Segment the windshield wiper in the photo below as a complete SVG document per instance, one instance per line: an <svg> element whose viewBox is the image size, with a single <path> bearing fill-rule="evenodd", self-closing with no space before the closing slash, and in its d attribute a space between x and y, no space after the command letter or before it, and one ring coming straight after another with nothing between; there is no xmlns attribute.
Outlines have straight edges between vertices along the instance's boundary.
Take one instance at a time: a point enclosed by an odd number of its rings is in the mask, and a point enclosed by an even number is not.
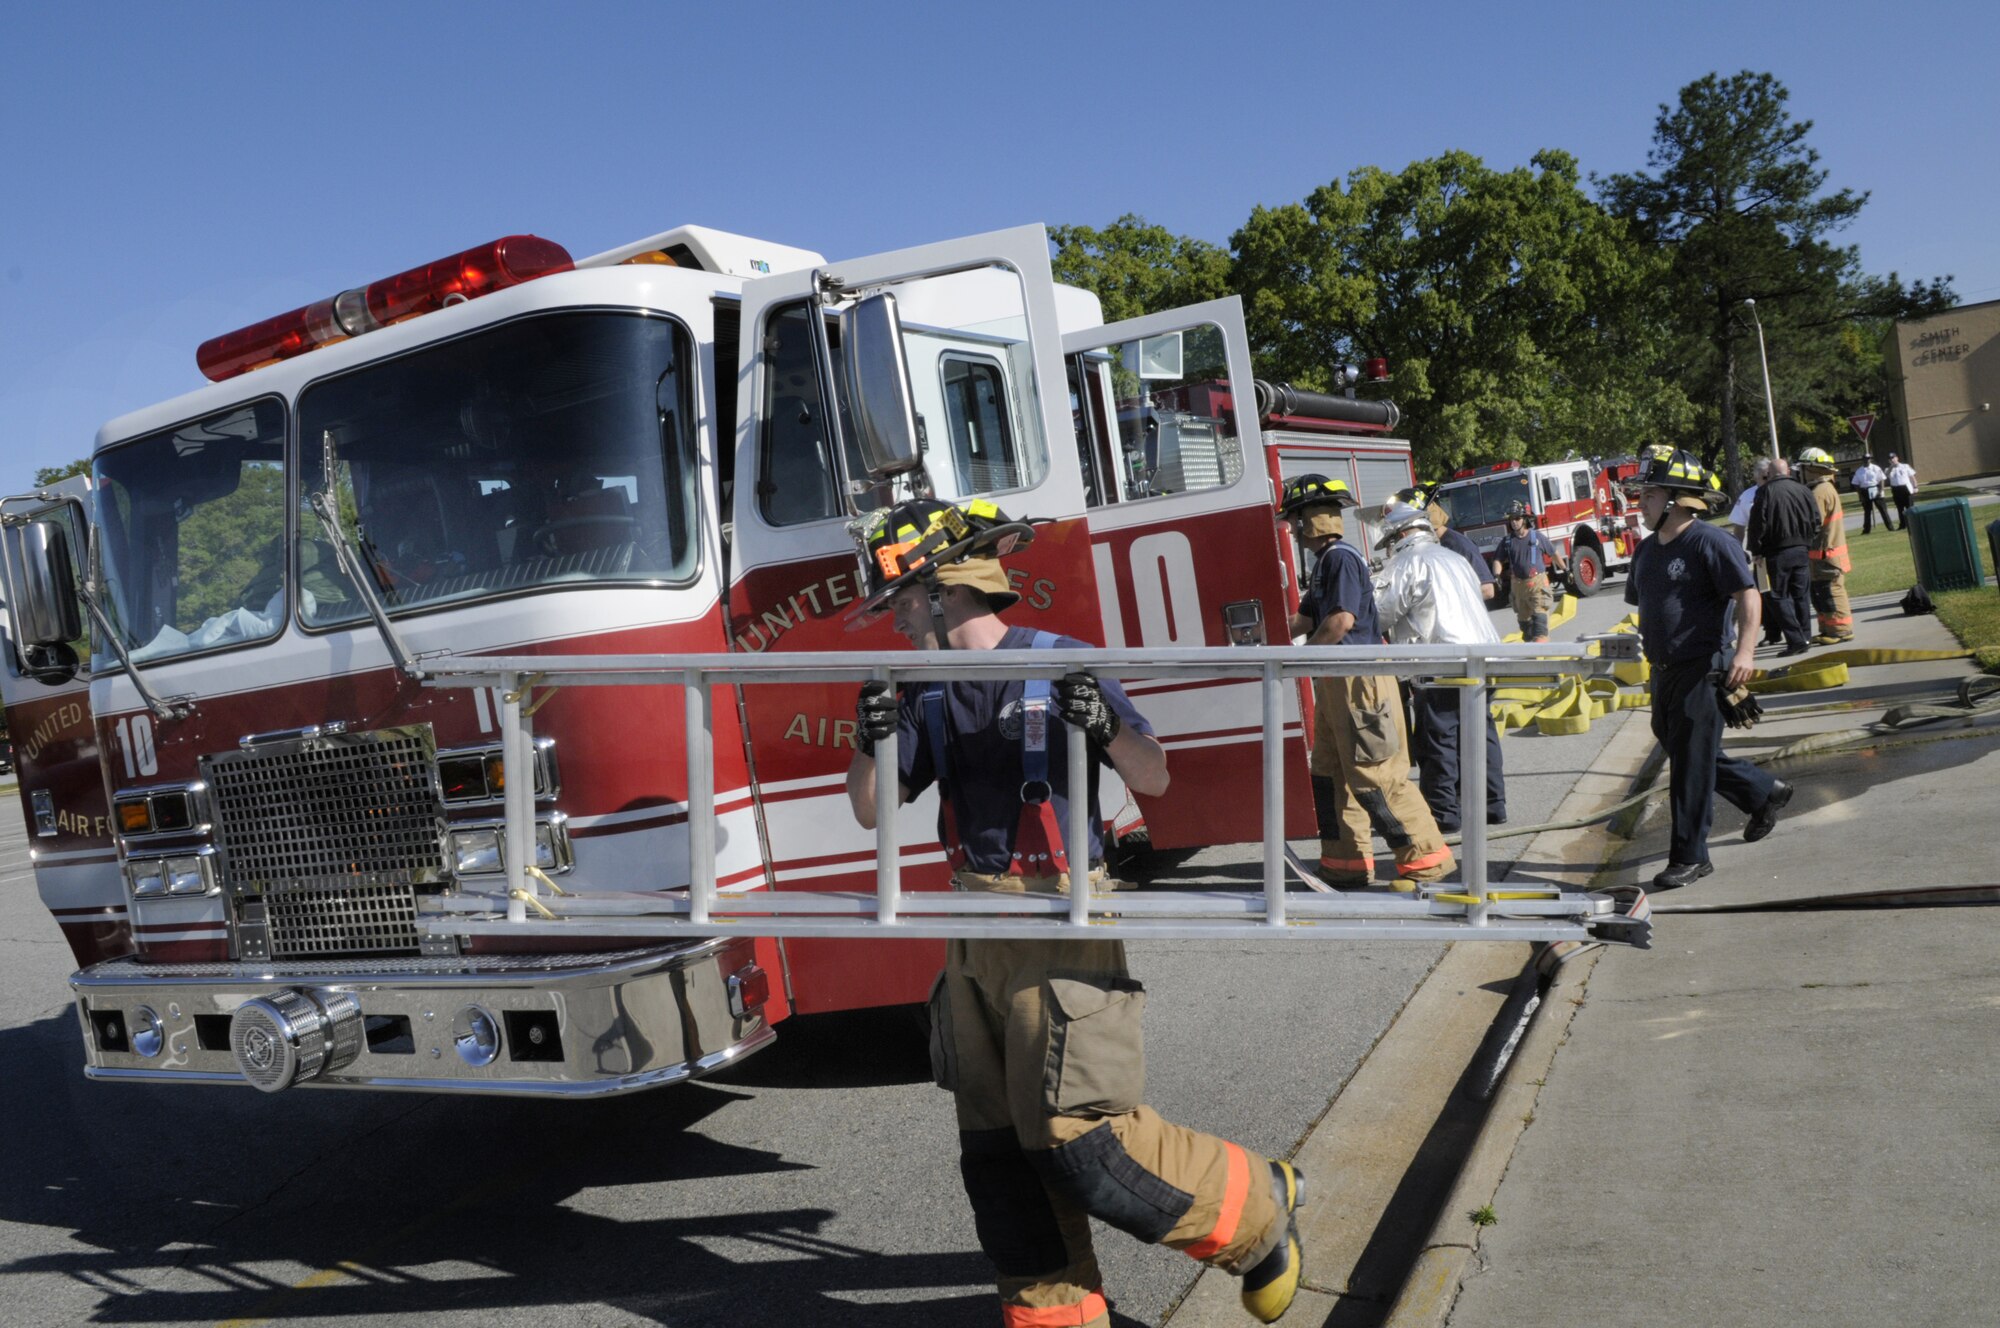
<svg viewBox="0 0 2000 1328"><path fill-rule="evenodd" d="M377 592L372 577L365 572L362 559L347 539L339 524L335 498L336 480L335 444L333 430L323 430L321 488L307 497L345 575L355 589L399 670L413 679L421 680L427 676L392 625Z"/></svg>
<svg viewBox="0 0 2000 1328"><path fill-rule="evenodd" d="M194 698L187 696L164 699L155 693L144 678L127 649L120 632L111 622L101 603L97 590L101 573L99 543L93 539L89 545L88 574L77 584L78 595L90 613L99 633L119 660L142 701L157 720L163 722L182 719L195 710Z"/></svg>

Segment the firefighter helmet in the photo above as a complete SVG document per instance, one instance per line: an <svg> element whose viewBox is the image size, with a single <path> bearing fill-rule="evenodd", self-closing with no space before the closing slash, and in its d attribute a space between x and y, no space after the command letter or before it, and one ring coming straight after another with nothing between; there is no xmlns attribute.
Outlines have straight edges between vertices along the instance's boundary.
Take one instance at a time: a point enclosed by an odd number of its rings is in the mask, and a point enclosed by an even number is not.
<svg viewBox="0 0 2000 1328"><path fill-rule="evenodd" d="M1697 458L1684 450L1661 445L1649 449L1643 459L1637 480L1640 485L1674 489L1696 494L1707 494L1712 488L1710 472Z"/></svg>
<svg viewBox="0 0 2000 1328"><path fill-rule="evenodd" d="M975 499L954 504L931 499L914 499L869 514L853 528L861 547L869 594L854 612L865 617L879 612L896 592L919 578L981 590L997 612L1019 601L997 560L1032 541L1033 533L1027 525L1012 521L992 503Z"/></svg>
<svg viewBox="0 0 2000 1328"><path fill-rule="evenodd" d="M1808 447L1798 455L1797 464L1800 469L1812 468L1833 472L1836 468L1836 463L1831 455L1824 450L1816 447Z"/></svg>
<svg viewBox="0 0 2000 1328"><path fill-rule="evenodd" d="M1424 510L1413 506L1398 505L1392 507L1385 513L1380 526L1381 533L1376 544L1377 549L1389 550L1407 542L1426 543L1426 537L1434 539L1435 535L1430 518Z"/></svg>
<svg viewBox="0 0 2000 1328"><path fill-rule="evenodd" d="M1345 482L1318 474L1306 474L1295 477L1285 484L1278 510L1281 518L1296 522L1299 535L1303 538L1336 537L1344 533L1343 509L1360 505Z"/></svg>
<svg viewBox="0 0 2000 1328"><path fill-rule="evenodd" d="M1311 507L1331 505L1339 510L1360 505L1345 482L1315 473L1296 476L1285 484L1279 505L1279 515L1290 518Z"/></svg>
<svg viewBox="0 0 2000 1328"><path fill-rule="evenodd" d="M1532 514L1529 506L1524 500L1514 500L1508 507L1504 516L1509 521L1518 519L1524 522L1528 522Z"/></svg>

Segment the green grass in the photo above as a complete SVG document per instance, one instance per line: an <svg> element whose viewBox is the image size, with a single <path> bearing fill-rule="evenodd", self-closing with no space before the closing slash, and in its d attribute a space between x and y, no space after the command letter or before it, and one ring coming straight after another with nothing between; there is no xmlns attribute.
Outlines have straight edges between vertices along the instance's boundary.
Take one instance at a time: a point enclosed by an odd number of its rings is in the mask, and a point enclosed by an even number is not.
<svg viewBox="0 0 2000 1328"><path fill-rule="evenodd" d="M1991 588L1946 592L1935 597L1937 617L1967 648L1974 651L1977 664L1985 672L2000 673L2000 593Z"/></svg>
<svg viewBox="0 0 2000 1328"><path fill-rule="evenodd" d="M1849 596L1858 597L1894 590L1906 590L1917 582L1911 540L1900 531L1888 532L1879 529L1865 537L1856 531L1848 531L1848 543L1852 569L1845 580Z"/></svg>

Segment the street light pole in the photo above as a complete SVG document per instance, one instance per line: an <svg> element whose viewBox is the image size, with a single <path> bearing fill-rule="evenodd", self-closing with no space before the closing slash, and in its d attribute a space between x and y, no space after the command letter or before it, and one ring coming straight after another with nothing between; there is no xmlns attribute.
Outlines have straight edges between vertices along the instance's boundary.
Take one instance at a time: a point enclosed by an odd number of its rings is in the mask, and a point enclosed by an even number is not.
<svg viewBox="0 0 2000 1328"><path fill-rule="evenodd" d="M1772 396L1764 337L1753 298L1745 298L1742 303L1750 309L1757 333L1767 410L1771 456L1774 461L1780 456L1774 404Z"/></svg>

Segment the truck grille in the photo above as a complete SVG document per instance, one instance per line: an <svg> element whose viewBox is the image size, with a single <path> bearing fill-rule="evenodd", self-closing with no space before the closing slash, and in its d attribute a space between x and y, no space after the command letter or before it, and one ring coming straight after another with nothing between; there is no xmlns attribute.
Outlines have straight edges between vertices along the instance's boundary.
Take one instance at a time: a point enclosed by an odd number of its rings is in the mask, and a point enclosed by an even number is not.
<svg viewBox="0 0 2000 1328"><path fill-rule="evenodd" d="M223 876L235 904L231 914L239 956L248 958L413 953L419 949L415 897L419 888L439 889L447 877L443 855L444 816L436 780L434 737L428 725L279 741L202 758L203 774L210 787Z"/></svg>

